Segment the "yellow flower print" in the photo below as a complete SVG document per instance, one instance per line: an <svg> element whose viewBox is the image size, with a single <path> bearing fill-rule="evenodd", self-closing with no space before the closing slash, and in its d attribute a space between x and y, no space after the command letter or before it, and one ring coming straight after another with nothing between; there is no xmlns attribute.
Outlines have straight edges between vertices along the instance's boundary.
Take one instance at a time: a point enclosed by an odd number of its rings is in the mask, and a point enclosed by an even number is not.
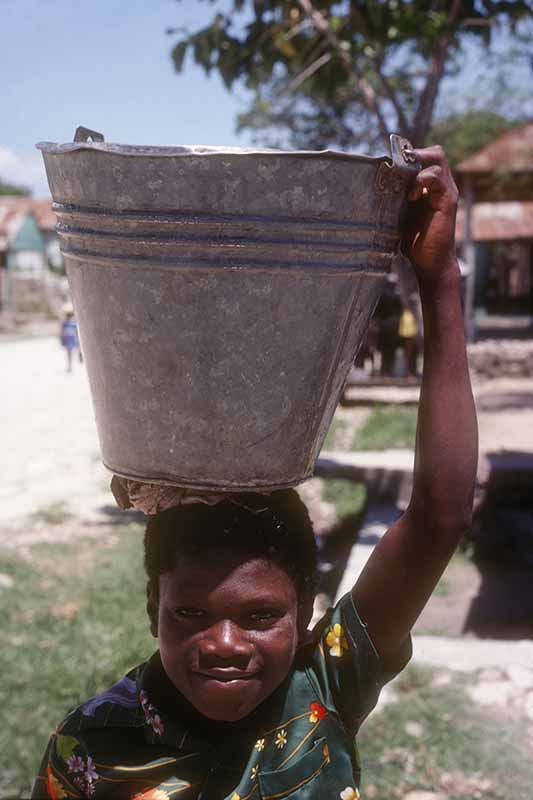
<svg viewBox="0 0 533 800"><path fill-rule="evenodd" d="M256 742L254 746L257 751L260 752L264 749L265 745L265 738L261 738L256 741Z"/></svg>
<svg viewBox="0 0 533 800"><path fill-rule="evenodd" d="M251 776L250 776L252 781L256 780L257 775L259 767L258 765L257 765L253 767L251 771Z"/></svg>
<svg viewBox="0 0 533 800"><path fill-rule="evenodd" d="M360 800L360 794L357 788L347 787L342 791L340 792L340 796L341 800Z"/></svg>
<svg viewBox="0 0 533 800"><path fill-rule="evenodd" d="M340 657L344 650L348 650L348 646L342 626L338 623L335 623L328 633L326 639L326 643L330 649L330 654L336 657Z"/></svg>
<svg viewBox="0 0 533 800"><path fill-rule="evenodd" d="M241 800L240 795L237 793L235 791L231 797L231 800Z"/></svg>
<svg viewBox="0 0 533 800"><path fill-rule="evenodd" d="M275 744L278 748L279 749L283 749L287 742L287 732L283 729L276 734Z"/></svg>

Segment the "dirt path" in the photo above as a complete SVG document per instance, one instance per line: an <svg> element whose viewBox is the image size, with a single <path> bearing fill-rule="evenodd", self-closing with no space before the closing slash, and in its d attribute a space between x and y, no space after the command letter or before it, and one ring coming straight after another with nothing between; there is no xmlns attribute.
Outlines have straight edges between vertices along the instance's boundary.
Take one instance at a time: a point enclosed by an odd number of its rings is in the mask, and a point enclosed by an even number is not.
<svg viewBox="0 0 533 800"><path fill-rule="evenodd" d="M5 378L0 421L0 473L2 477L0 489L0 530L4 531L3 544L25 541L32 535L46 538L54 532L47 531L46 518L51 514L58 516L76 515L76 527L99 516L101 506L113 500L107 488L108 476L100 462L99 448L84 365L75 363L73 374L66 374L64 354L55 338L41 338L0 343L0 373ZM29 517L44 524L32 526L32 532L25 531L25 522Z"/></svg>

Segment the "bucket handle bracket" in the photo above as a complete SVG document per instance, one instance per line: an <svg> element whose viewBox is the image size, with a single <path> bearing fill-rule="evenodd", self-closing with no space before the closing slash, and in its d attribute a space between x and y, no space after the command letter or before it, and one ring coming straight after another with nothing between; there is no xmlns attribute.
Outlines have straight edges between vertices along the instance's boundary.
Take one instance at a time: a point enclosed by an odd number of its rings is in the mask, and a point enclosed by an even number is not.
<svg viewBox="0 0 533 800"><path fill-rule="evenodd" d="M403 172L407 172L414 176L419 172L422 166L415 153L412 145L409 140L396 134L390 135L390 146L393 165Z"/></svg>
<svg viewBox="0 0 533 800"><path fill-rule="evenodd" d="M409 140L396 134L391 134L390 139L391 161L385 160L381 163L377 172L375 184L375 191L381 195L398 195L404 193L410 185L421 168L421 164L417 158Z"/></svg>
<svg viewBox="0 0 533 800"><path fill-rule="evenodd" d="M88 128L84 126L78 126L76 129L73 140L75 142L104 142L104 135L97 131Z"/></svg>

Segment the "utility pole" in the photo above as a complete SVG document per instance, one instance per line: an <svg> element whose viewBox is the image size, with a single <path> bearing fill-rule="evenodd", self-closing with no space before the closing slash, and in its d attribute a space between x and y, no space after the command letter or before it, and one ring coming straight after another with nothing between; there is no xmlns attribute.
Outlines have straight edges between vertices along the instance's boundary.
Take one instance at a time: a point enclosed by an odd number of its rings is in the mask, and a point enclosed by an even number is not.
<svg viewBox="0 0 533 800"><path fill-rule="evenodd" d="M473 189L471 177L466 173L464 184L464 191L463 193L465 205L464 224L464 245L463 256L468 269L466 280L464 307L464 321L466 338L468 342L474 341L476 332L475 328L474 307L475 273L475 249L473 237Z"/></svg>

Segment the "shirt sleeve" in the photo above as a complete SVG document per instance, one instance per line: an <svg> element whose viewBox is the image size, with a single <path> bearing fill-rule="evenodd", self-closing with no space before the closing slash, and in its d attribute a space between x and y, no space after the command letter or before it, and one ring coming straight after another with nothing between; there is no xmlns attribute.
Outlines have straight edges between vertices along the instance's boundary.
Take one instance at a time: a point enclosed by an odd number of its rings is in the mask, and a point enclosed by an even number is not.
<svg viewBox="0 0 533 800"><path fill-rule="evenodd" d="M329 613L319 626L316 657L319 668L319 677L326 701L332 704L341 717L346 727L355 732L376 704L383 685L392 679L406 666L412 655L412 646L410 636L395 657L385 663L381 660L368 634L366 627L359 617L353 601L351 593L347 593Z"/></svg>
<svg viewBox="0 0 533 800"><path fill-rule="evenodd" d="M33 786L31 800L56 800L56 798L85 798L90 797L90 786L87 793L87 779L90 778L91 762L86 756L85 749L80 741L75 737L54 733L49 740L38 774Z"/></svg>

